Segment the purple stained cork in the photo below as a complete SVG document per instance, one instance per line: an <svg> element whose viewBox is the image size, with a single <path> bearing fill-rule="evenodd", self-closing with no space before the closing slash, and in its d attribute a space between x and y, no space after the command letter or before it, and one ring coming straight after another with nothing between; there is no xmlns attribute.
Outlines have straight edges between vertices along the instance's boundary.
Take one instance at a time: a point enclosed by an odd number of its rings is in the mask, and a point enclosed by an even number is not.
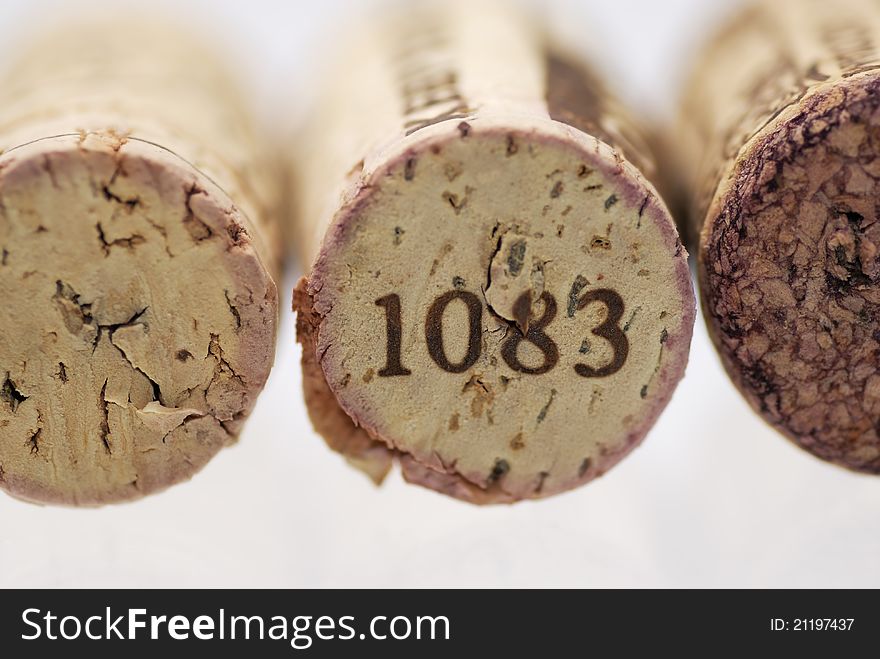
<svg viewBox="0 0 880 659"><path fill-rule="evenodd" d="M848 0L840 3L786 2L758 4L734 19L703 54L685 97L681 136L682 162L689 164L693 233L698 236L698 273L707 325L727 372L754 409L768 422L801 447L823 459L863 472L880 473L880 241L877 213L880 190L880 60L876 39L880 10L875 3Z"/></svg>

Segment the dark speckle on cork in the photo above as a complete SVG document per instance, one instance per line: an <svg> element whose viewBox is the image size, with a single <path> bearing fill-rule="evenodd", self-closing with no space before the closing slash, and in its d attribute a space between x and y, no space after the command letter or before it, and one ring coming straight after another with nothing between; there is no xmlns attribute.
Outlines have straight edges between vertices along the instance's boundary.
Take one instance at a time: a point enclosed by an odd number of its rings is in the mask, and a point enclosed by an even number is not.
<svg viewBox="0 0 880 659"><path fill-rule="evenodd" d="M443 191L442 197L452 208L457 215L460 213L466 202L466 198L464 199L460 199L459 196L449 191Z"/></svg>
<svg viewBox="0 0 880 659"><path fill-rule="evenodd" d="M550 192L550 198L558 198L562 193L564 189L564 185L562 181L557 181L554 185Z"/></svg>
<svg viewBox="0 0 880 659"><path fill-rule="evenodd" d="M402 237L405 232L401 227L395 226L393 231L394 235L393 241L395 246L400 245Z"/></svg>
<svg viewBox="0 0 880 659"><path fill-rule="evenodd" d="M537 483L533 491L535 494L539 494L543 490L544 484L546 480L549 476L549 472L541 471L539 473Z"/></svg>
<svg viewBox="0 0 880 659"><path fill-rule="evenodd" d="M604 207L606 211L610 209L613 205L617 203L618 199L617 194L612 194L604 201Z"/></svg>
<svg viewBox="0 0 880 659"><path fill-rule="evenodd" d="M648 385L643 385L640 391L640 398L645 399L647 395L648 389Z"/></svg>
<svg viewBox="0 0 880 659"><path fill-rule="evenodd" d="M488 477L488 483L490 484L496 482L504 476L510 471L509 463L503 459L497 459Z"/></svg>
<svg viewBox="0 0 880 659"><path fill-rule="evenodd" d="M650 194L645 197L640 206L638 213L637 228L641 228L641 223L644 212L650 199Z"/></svg>
<svg viewBox="0 0 880 659"><path fill-rule="evenodd" d="M513 136L508 134L507 141L506 152L507 156L512 156L518 152L518 146Z"/></svg>
<svg viewBox="0 0 880 659"><path fill-rule="evenodd" d="M590 249L602 249L607 250L611 248L611 241L607 237L599 236L594 236L590 244Z"/></svg>
<svg viewBox="0 0 880 659"><path fill-rule="evenodd" d="M569 318L573 318L577 309L578 304L581 291L589 284L589 281L581 275L577 275L577 276L572 284L568 297L567 310L567 315Z"/></svg>
<svg viewBox="0 0 880 659"><path fill-rule="evenodd" d="M450 417L448 427L451 432L457 431L460 427L460 415L457 413L455 413Z"/></svg>
<svg viewBox="0 0 880 659"><path fill-rule="evenodd" d="M467 138L471 131L471 126L467 122L463 121L458 124L457 128L459 132L462 139Z"/></svg>
<svg viewBox="0 0 880 659"><path fill-rule="evenodd" d="M526 250L526 242L523 240L519 240L510 244L507 261L508 269L510 276L515 277L519 275L522 270L524 262Z"/></svg>
<svg viewBox="0 0 880 659"><path fill-rule="evenodd" d="M453 276L452 283L454 289L458 290L462 290L466 286L466 282L462 277L458 276Z"/></svg>
<svg viewBox="0 0 880 659"><path fill-rule="evenodd" d="M577 174L578 178L585 178L589 176L593 171L593 170L585 165L581 165L578 170Z"/></svg>
<svg viewBox="0 0 880 659"><path fill-rule="evenodd" d="M548 401L546 403L540 411L537 417L537 423L540 423L544 421L557 393L556 389L551 389Z"/></svg>
<svg viewBox="0 0 880 659"><path fill-rule="evenodd" d="M404 168L404 179L407 181L412 181L414 178L417 159L415 157L411 157L406 160Z"/></svg>
<svg viewBox="0 0 880 659"><path fill-rule="evenodd" d="M591 465L591 458L585 458L582 462L579 468L578 473L579 477L583 477L589 469Z"/></svg>

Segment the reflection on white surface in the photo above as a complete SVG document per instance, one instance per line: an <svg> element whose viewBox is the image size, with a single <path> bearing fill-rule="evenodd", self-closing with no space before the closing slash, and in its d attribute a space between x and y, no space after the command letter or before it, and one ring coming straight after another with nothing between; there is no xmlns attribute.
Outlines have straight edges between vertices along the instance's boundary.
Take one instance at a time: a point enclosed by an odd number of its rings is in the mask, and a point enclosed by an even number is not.
<svg viewBox="0 0 880 659"><path fill-rule="evenodd" d="M311 430L303 409L289 295L293 278L281 286L283 315L277 362L269 384L238 445L224 451L191 482L134 504L95 510L43 509L0 496L0 587L79 586L283 586L287 587L362 586L798 586L880 587L880 478L856 475L818 461L781 438L754 415L727 380L698 318L688 373L663 416L642 447L604 477L580 490L545 501L479 509L403 483L396 474L379 490L327 449ZM619 0L613 3L552 2L583 17L584 35L600 34L618 89L639 106L668 111L694 34L730 2ZM214 3L192 0L176 10L193 17L216 13L227 30L239 34L242 65L253 69L255 98L265 103L281 90L295 100L309 48L351 3L337 0L306 4L280 2ZM26 3L7 2L0 8L0 37L8 35ZM59 2L40 2L31 12L48 11Z"/></svg>

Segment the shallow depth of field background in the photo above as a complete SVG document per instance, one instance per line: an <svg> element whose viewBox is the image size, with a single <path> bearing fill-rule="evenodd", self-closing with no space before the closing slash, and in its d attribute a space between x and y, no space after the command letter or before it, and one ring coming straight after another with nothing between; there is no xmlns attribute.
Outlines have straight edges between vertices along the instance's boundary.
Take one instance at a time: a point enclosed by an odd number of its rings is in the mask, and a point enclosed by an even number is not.
<svg viewBox="0 0 880 659"><path fill-rule="evenodd" d="M698 317L687 376L645 443L608 475L576 491L544 501L480 509L404 483L395 473L380 490L329 451L311 430L300 396L299 347L295 344L289 302L297 264L280 283L282 314L277 365L238 446L225 450L189 483L136 503L97 510L41 508L0 495L0 587L83 586L127 587L224 586L286 587L407 586L880 587L880 478L857 475L818 461L787 442L759 421L728 382ZM284 127L307 107L310 67L320 63L317 54L339 42L340 28L368 9L364 0L284 1L280 0L108 2L98 8L133 4L154 12L163 7L194 30L217 29L222 47L245 76L257 110L268 124ZM643 117L662 119L672 114L677 87L705 31L731 10L737 0L566 0L541 2L549 19L595 54L613 88ZM24 27L33 27L64 8L61 1L6 1L0 4L0 50Z"/></svg>

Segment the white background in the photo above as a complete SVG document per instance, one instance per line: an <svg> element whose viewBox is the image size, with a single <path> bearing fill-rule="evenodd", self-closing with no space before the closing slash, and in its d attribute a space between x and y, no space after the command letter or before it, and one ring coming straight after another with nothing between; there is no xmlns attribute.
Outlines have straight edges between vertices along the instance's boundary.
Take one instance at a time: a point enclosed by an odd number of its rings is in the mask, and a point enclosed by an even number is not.
<svg viewBox="0 0 880 659"><path fill-rule="evenodd" d="M225 450L189 483L136 503L96 510L41 508L0 495L0 587L77 586L261 586L265 587L388 586L600 586L645 587L880 586L880 479L847 472L812 458L763 425L734 390L723 373L698 317L688 373L661 419L640 448L606 476L576 491L544 501L481 509L403 483L397 474L379 490L328 450L313 433L304 413L289 301L294 272L281 287L283 314L276 367L238 446ZM614 88L646 118L664 118L674 106L676 87L707 27L728 11L733 0L546 2L548 15L591 50L603 53L602 65ZM226 51L248 75L258 111L268 120L281 121L302 111L316 48L332 46L340 25L366 4L339 0L297 2L192 0L142 3L153 10L160 4L194 27L216 26L225 36ZM53 14L63 3L5 1L0 6L0 42Z"/></svg>

